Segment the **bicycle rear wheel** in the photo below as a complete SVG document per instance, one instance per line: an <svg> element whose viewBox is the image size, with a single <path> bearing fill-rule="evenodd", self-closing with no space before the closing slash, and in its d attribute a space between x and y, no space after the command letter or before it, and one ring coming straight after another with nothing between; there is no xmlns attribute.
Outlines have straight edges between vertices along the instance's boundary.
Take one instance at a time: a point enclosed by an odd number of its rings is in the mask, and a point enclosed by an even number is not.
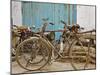
<svg viewBox="0 0 100 75"><path fill-rule="evenodd" d="M35 71L40 69L44 67L49 61L51 57L51 51L46 41L47 40L44 40L38 37L33 37L31 38L30 38L26 40L19 44L16 50L16 58L17 62L21 68L22 67L24 69L32 71Z"/></svg>
<svg viewBox="0 0 100 75"><path fill-rule="evenodd" d="M69 53L70 61L71 64L75 71L76 70L82 70L86 68L85 66L87 61L89 60L87 60L88 56L88 45L86 46L83 45L82 40L81 38L76 38L78 39L74 39L71 44L70 47Z"/></svg>

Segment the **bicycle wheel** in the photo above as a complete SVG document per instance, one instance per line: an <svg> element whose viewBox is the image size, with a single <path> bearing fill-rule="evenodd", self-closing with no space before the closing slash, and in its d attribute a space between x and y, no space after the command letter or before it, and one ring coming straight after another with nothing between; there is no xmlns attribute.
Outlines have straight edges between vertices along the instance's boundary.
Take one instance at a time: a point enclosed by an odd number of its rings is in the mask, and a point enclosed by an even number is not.
<svg viewBox="0 0 100 75"><path fill-rule="evenodd" d="M85 66L87 61L88 55L88 48L89 50L88 45L84 45L82 41L84 40L81 38L77 38L73 40L70 46L69 54L70 60L70 62L72 66L74 69L75 70L81 70L87 68Z"/></svg>
<svg viewBox="0 0 100 75"><path fill-rule="evenodd" d="M70 52L70 49L69 48L72 41L74 39L73 34L74 33L69 32L71 33L67 33L67 35L65 39L64 40L64 44L63 48L65 55L67 55L68 56Z"/></svg>
<svg viewBox="0 0 100 75"><path fill-rule="evenodd" d="M96 40L95 38L93 39L92 37L89 41L88 46L88 52L87 59L85 60L87 60L84 67L86 69L96 68L96 42L95 44Z"/></svg>
<svg viewBox="0 0 100 75"><path fill-rule="evenodd" d="M59 40L59 44L57 41L54 45L55 48L54 49L54 58L55 60L60 58L64 58L64 56L67 56L69 52L69 48L70 42L69 44L68 38L66 38L62 40L64 41L60 42Z"/></svg>
<svg viewBox="0 0 100 75"><path fill-rule="evenodd" d="M64 41L64 44L63 53L65 56L69 54L69 49L70 43L67 37Z"/></svg>
<svg viewBox="0 0 100 75"><path fill-rule="evenodd" d="M47 40L44 40L40 38L36 37L31 37L33 38L30 38L26 40L19 44L16 50L16 58L17 62L19 65L21 67L27 70L33 71L38 70L44 67L49 61L51 57L51 52L49 47L46 41Z"/></svg>

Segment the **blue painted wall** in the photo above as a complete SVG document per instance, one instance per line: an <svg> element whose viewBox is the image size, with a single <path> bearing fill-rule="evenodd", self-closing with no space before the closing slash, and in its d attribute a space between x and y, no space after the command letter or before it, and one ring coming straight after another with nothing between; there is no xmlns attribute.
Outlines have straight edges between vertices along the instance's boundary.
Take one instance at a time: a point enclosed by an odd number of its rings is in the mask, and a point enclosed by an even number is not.
<svg viewBox="0 0 100 75"><path fill-rule="evenodd" d="M23 25L30 26L36 25L35 26L35 27L40 28L43 23L42 19L45 18L49 18L49 22L52 22L56 25L52 26L50 24L47 28L47 30L54 30L63 29L63 25L64 26L60 21L60 20L64 20L68 25L76 24L77 16L77 14L76 5L62 4L47 3L33 2L22 2L22 19ZM63 33L57 32L56 32L56 39L59 39L59 36Z"/></svg>

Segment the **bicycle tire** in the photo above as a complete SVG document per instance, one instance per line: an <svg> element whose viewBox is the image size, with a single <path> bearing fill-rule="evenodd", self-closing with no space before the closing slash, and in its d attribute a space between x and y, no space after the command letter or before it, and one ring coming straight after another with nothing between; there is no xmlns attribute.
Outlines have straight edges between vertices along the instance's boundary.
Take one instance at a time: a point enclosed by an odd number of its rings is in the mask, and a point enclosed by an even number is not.
<svg viewBox="0 0 100 75"><path fill-rule="evenodd" d="M42 68L50 61L51 57L51 50L47 43L45 39L42 39L38 37L32 37L31 39L27 39L25 40L17 46L16 53L16 60L20 67L22 67L22 68L27 70L32 71L40 70ZM32 41L30 40L38 40L42 42L42 44L48 48L48 57L46 61L40 66L38 68L32 69L34 68L31 69L26 67L21 64L19 60L20 53L19 49L20 50L19 48L25 43L28 41ZM43 60L39 61L38 63L42 61ZM37 64L36 62L35 64ZM32 65L34 65L33 63Z"/></svg>
<svg viewBox="0 0 100 75"><path fill-rule="evenodd" d="M80 40L80 38L76 39L73 40L72 43L70 44L70 47L69 47L69 56L71 59L70 62L74 70L82 70L86 68L84 67L87 61L87 55L88 53L86 51L89 49L86 47L83 46L82 41ZM78 53L78 52L82 53L83 52L83 56L81 56L81 54L78 55L76 57L74 55L75 52ZM76 44L78 43L79 45L78 47ZM79 47L81 47L80 49ZM76 52L78 50L78 52ZM83 58L85 58L84 60ZM76 49L78 49L76 50ZM77 59L79 59L77 60ZM78 48L79 48L79 49ZM84 63L83 63L84 62Z"/></svg>

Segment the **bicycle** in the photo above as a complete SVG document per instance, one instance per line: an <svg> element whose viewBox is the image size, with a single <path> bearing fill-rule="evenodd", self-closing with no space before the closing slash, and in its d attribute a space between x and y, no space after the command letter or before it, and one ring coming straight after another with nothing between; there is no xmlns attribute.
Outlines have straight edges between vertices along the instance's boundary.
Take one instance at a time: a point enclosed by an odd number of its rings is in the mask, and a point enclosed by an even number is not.
<svg viewBox="0 0 100 75"><path fill-rule="evenodd" d="M12 46L11 44L12 48L11 46L12 50L11 48L12 56L14 56L16 55L16 49L19 44L26 39L31 36L32 36L33 33L30 31L29 31L28 27L25 26L22 26L12 25L11 30L12 36L11 41L12 39L11 43L12 41ZM33 28L31 27L29 27L29 28Z"/></svg>
<svg viewBox="0 0 100 75"><path fill-rule="evenodd" d="M72 66L76 71L77 69L74 63L72 62L74 62L73 59L75 58L72 53L73 50L72 49L73 45L79 44L85 53L86 55L86 49L84 49L82 42L79 38L81 38L77 36L79 35L76 35L77 31L76 30L78 29L73 30L73 32L68 32L69 36L67 38L66 37L64 41L67 42L65 46L66 48L66 45L70 45L69 46L67 49L67 55L63 56L61 52L60 54L60 52L56 50L56 48L52 43L52 41L51 43L45 35L44 36L45 29L48 23L44 23L44 24L41 31L33 35L34 36L30 38L25 40L21 43L19 44L16 50L16 59L18 64L23 68L30 71L34 71L39 70L45 66L50 62L53 60L55 60L59 57L64 58L70 58L70 62ZM31 44L32 48L31 46L30 50L25 50L24 47L26 46L24 45L29 43L32 42ZM62 23L66 26L66 23L63 21ZM70 31L69 29L65 31ZM78 41L78 43L76 42L74 41ZM52 23L51 23L52 25L54 24ZM74 38L71 37L75 36L74 37ZM84 68L84 67L85 66L81 67ZM76 26L71 26L74 27ZM33 66L35 67L30 67ZM66 49L65 47L64 49ZM25 55L26 53L26 57ZM22 56L22 60L21 58ZM23 62L24 60L24 64ZM26 61L26 65L25 63ZM24 51L23 50L24 48ZM85 57L86 59L86 56Z"/></svg>
<svg viewBox="0 0 100 75"><path fill-rule="evenodd" d="M94 50L94 55L95 53L95 49L97 48L93 47L92 48L91 42L92 41L90 41L92 36L92 32L95 32L95 30L90 30L92 31L87 31L82 33L75 33L74 36L76 36L76 38L74 38L70 46L70 48L69 52L70 50L69 55L71 59L72 57L71 62L71 63L75 70L88 69L88 67L87 69L89 62L90 64L91 58L90 54L92 50L93 52ZM84 35L81 34L87 33L91 32L90 33L90 35L88 34L90 36L87 37L85 34L85 38ZM84 41L86 41L88 39L87 46L86 43L84 45ZM77 37L77 34L78 35L82 35L79 37ZM94 57L95 59L95 56Z"/></svg>

